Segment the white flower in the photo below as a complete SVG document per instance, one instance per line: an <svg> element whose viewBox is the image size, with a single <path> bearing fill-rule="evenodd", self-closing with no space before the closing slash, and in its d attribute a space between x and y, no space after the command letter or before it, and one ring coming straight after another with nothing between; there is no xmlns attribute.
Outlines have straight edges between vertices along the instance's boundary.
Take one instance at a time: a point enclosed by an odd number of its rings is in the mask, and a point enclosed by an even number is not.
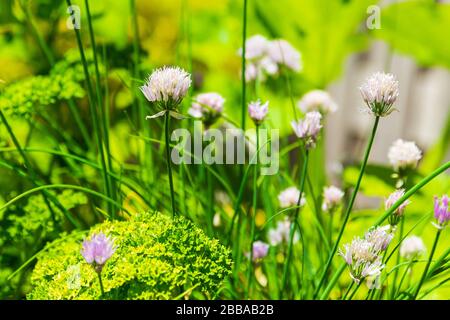
<svg viewBox="0 0 450 320"><path fill-rule="evenodd" d="M284 65L290 69L297 72L301 71L302 67L301 60L301 55L288 41L281 39L279 40L274 40L269 43L268 48L268 55L272 60L278 64Z"/></svg>
<svg viewBox="0 0 450 320"><path fill-rule="evenodd" d="M396 170L410 168L415 168L422 157L422 152L413 141L406 141L399 139L393 143L388 152L388 157L389 161L394 168Z"/></svg>
<svg viewBox="0 0 450 320"><path fill-rule="evenodd" d="M203 121L209 125L213 123L219 117L223 110L223 107L225 100L221 95L217 93L212 92L210 93L205 93L197 95L192 104L190 109L188 110L188 114L195 118L203 119Z"/></svg>
<svg viewBox="0 0 450 320"><path fill-rule="evenodd" d="M268 237L270 245L275 246L276 246L283 242L283 236L279 230L277 229L270 229L268 232Z"/></svg>
<svg viewBox="0 0 450 320"><path fill-rule="evenodd" d="M282 242L289 243L290 239L290 233L291 223L287 217L283 220L278 222L276 228L274 229L270 229L268 233L269 243L274 246L281 244ZM293 242L296 243L299 239L299 235L297 231L294 235Z"/></svg>
<svg viewBox="0 0 450 320"><path fill-rule="evenodd" d="M246 49L245 55L245 59L252 60L256 59L261 58L267 53L269 41L263 36L261 35L254 35L254 36L247 38L246 41L245 49ZM242 56L242 48L240 48L238 53Z"/></svg>
<svg viewBox="0 0 450 320"><path fill-rule="evenodd" d="M266 256L267 256L269 249L269 245L261 241L258 241L254 242L252 247L253 249L253 261L256 261L262 259Z"/></svg>
<svg viewBox="0 0 450 320"><path fill-rule="evenodd" d="M301 100L297 104L300 110L304 112L317 111L321 112L322 114L333 113L337 111L338 107L331 97L326 91L320 90L312 90L304 95Z"/></svg>
<svg viewBox="0 0 450 320"><path fill-rule="evenodd" d="M385 225L387 226L377 227L370 230L366 233L365 238L368 241L372 243L374 252L375 251L385 251L392 240L395 234L391 232L391 226L389 225Z"/></svg>
<svg viewBox="0 0 450 320"><path fill-rule="evenodd" d="M248 106L248 110L250 118L257 124L259 124L264 121L268 113L268 108L269 102L262 104L259 100L254 102L250 102Z"/></svg>
<svg viewBox="0 0 450 320"><path fill-rule="evenodd" d="M381 271L384 267L381 257L382 257L381 253L387 249L387 247L392 240L394 235L389 225L372 229L367 232L364 238L355 237L350 244L345 244L343 250L339 250L339 255L342 256L348 266L352 279L357 283L364 279L376 277L380 275Z"/></svg>
<svg viewBox="0 0 450 320"><path fill-rule="evenodd" d="M382 270L385 266L382 262L381 259L377 259L375 262L366 264L363 269L361 273L362 278L372 277L376 277L380 275Z"/></svg>
<svg viewBox="0 0 450 320"><path fill-rule="evenodd" d="M344 192L340 189L334 186L324 187L322 210L327 211L331 211L339 205L344 195Z"/></svg>
<svg viewBox="0 0 450 320"><path fill-rule="evenodd" d="M148 101L160 103L167 109L174 109L182 100L185 96L191 84L190 74L178 67L162 67L164 68L157 69L150 75L145 85L140 88Z"/></svg>
<svg viewBox="0 0 450 320"><path fill-rule="evenodd" d="M298 122L292 120L291 124L297 137L304 140L307 147L308 148L314 147L321 129L322 128L321 121L322 115L317 111L313 111L306 114L304 119L299 120Z"/></svg>
<svg viewBox="0 0 450 320"><path fill-rule="evenodd" d="M399 87L398 82L392 74L389 74L377 72L369 77L363 85L359 88L362 96L371 114L382 117L389 115L393 111L392 107L399 95Z"/></svg>
<svg viewBox="0 0 450 320"><path fill-rule="evenodd" d="M410 202L409 200L405 200L393 213L389 218L389 221L391 225L396 225L404 214L406 207ZM399 189L390 194L388 198L385 201L385 209L388 210L402 197L403 197L405 193L405 189Z"/></svg>
<svg viewBox="0 0 450 320"><path fill-rule="evenodd" d="M281 208L286 208L290 207L297 206L298 200L300 195L300 191L295 187L289 187L281 192L278 196L279 203ZM301 201L300 206L304 206L306 202L305 196L303 193Z"/></svg>
<svg viewBox="0 0 450 320"><path fill-rule="evenodd" d="M424 254L426 252L426 248L421 238L416 236L410 236L406 238L405 238L402 243L400 247L400 253L401 257L402 257L409 260L417 257Z"/></svg>

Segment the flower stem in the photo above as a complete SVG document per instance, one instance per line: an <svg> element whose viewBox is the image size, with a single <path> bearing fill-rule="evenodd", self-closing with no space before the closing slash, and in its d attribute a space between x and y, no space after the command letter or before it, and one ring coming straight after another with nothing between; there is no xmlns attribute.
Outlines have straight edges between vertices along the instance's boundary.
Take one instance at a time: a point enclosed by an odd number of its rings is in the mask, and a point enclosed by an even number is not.
<svg viewBox="0 0 450 320"><path fill-rule="evenodd" d="M246 124L246 109L247 111L246 104L246 79L245 75L246 69L246 44L247 22L247 0L243 0L243 13L242 46L242 61L241 59L242 67L241 81L242 91L242 100L241 113L242 111L241 118L241 127L245 132Z"/></svg>
<svg viewBox="0 0 450 320"><path fill-rule="evenodd" d="M175 199L174 189L173 184L172 170L171 165L170 149L169 136L170 114L168 110L165 114L165 143L167 166L169 178L169 182L171 197L172 213L174 218L176 216Z"/></svg>
<svg viewBox="0 0 450 320"><path fill-rule="evenodd" d="M99 282L101 293L101 298L104 297L105 294L102 280L101 276L101 272L97 272Z"/></svg>
<svg viewBox="0 0 450 320"><path fill-rule="evenodd" d="M344 219L337 238L332 250L329 255L328 260L324 269L320 280L315 292L314 297L318 295L320 289L324 282L333 259L335 254L336 253L341 239L352 210L362 179L369 156L374 140L380 117L378 115L375 120L370 138L368 143L360 170L359 176L354 189L348 206L345 214Z"/></svg>
<svg viewBox="0 0 450 320"><path fill-rule="evenodd" d="M402 241L403 241L404 227L404 217L402 217L400 222L399 239L399 246ZM396 269L394 273L393 283L392 285L393 289L392 292L394 293L396 292L395 288L397 283L398 273L399 275L399 269ZM397 251L396 260L396 261L397 266L400 262L400 250Z"/></svg>
<svg viewBox="0 0 450 320"><path fill-rule="evenodd" d="M99 117L97 108L101 107L96 105L94 98L94 92L90 76L87 62L79 29L74 28L75 33L78 47L83 67L87 89L89 106L90 113L94 130L94 133L97 144L98 152L100 155L101 165L103 176L103 180L106 193L110 198L111 191L110 189L108 171L106 163L106 159L103 147L102 131L99 126ZM68 6L71 6L71 0L66 0Z"/></svg>
<svg viewBox="0 0 450 320"><path fill-rule="evenodd" d="M309 156L309 152L310 151L306 150L300 180L300 189L299 198L297 202L297 208L294 215L294 219L290 223L290 231L288 248L287 253L287 257L283 268L282 285L280 295L281 299L286 288L289 268L290 261L292 257L293 246L295 231L295 222L298 218L302 196L307 173L308 162Z"/></svg>
<svg viewBox="0 0 450 320"><path fill-rule="evenodd" d="M415 300L420 291L421 288L427 276L430 265L433 258L442 229L438 229L437 231L430 255L424 271L417 287L414 294L412 299L414 299Z"/></svg>
<svg viewBox="0 0 450 320"><path fill-rule="evenodd" d="M250 246L250 253L248 273L247 275L248 283L246 294L246 298L248 299L250 292L252 284L253 278L253 246L255 234L256 222L255 222L257 210L257 185L259 161L259 127L257 124L256 129L256 163L254 167L253 182L253 198L252 215L250 216L251 220Z"/></svg>

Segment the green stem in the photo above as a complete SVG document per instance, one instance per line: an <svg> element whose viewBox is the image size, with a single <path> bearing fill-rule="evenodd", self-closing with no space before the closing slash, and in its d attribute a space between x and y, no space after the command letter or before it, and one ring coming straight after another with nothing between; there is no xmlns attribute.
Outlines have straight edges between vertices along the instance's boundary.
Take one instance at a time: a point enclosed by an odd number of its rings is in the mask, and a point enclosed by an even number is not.
<svg viewBox="0 0 450 320"><path fill-rule="evenodd" d="M90 11L89 5L89 1L85 0L86 13L88 22L89 35L93 53L93 58L95 70L95 74L96 80L95 82L96 88L98 109L100 112L101 123L103 132L103 139L107 160L108 170L112 172L112 165L110 153L109 134L109 128L108 123L106 119L105 112L104 108L102 107L103 103L102 91L101 84L101 79L98 62L97 49L95 38ZM115 200L115 192L113 192L111 180L107 174L106 178L107 186L107 194ZM111 212L113 219L115 215L113 211ZM108 210L113 210L110 206Z"/></svg>
<svg viewBox="0 0 450 320"><path fill-rule="evenodd" d="M98 149L100 156L102 169L104 186L108 197L110 197L111 192L109 188L109 178L107 173L108 171L107 169L105 155L103 151L102 134L99 127L99 121L98 117L97 108L94 101L94 96L93 89L89 73L87 62L84 51L83 46L81 39L80 31L76 28L74 28L75 33L85 76L85 79L87 87L89 106L90 112L92 119L93 127ZM68 6L71 6L71 0L66 0Z"/></svg>
<svg viewBox="0 0 450 320"><path fill-rule="evenodd" d="M402 217L400 222L399 239L399 244L403 241L404 225L404 217ZM392 292L394 293L396 292L395 287L396 287L399 270L400 269L396 269L394 273L394 276L392 286ZM400 250L397 250L396 260L396 264L397 266L400 262Z"/></svg>
<svg viewBox="0 0 450 320"><path fill-rule="evenodd" d="M168 109L165 114L165 143L166 155L167 167L169 178L169 182L171 197L172 213L174 218L176 215L175 198L172 172L171 161L170 152L171 154L170 145L170 136L169 138L170 132L169 133L170 126L170 113Z"/></svg>
<svg viewBox="0 0 450 320"><path fill-rule="evenodd" d="M101 273L99 272L97 272L99 282L101 293L101 298L104 297L105 294L102 280Z"/></svg>
<svg viewBox="0 0 450 320"><path fill-rule="evenodd" d="M348 288L342 298L342 300L346 300L346 299L352 288L355 282L352 279L350 286L349 284Z"/></svg>
<svg viewBox="0 0 450 320"><path fill-rule="evenodd" d="M393 295L391 296L391 300L396 299L400 291L406 277L410 268L411 268L414 262L413 258L407 266L406 269L403 274L401 278L398 286L393 288Z"/></svg>
<svg viewBox="0 0 450 320"><path fill-rule="evenodd" d="M309 156L309 152L310 151L306 150L303 164L302 171L300 178L300 189L299 198L297 202L297 208L294 215L290 225L290 231L288 247L287 256L284 266L283 271L281 292L280 293L280 297L282 297L284 292L286 288L289 269L290 261L292 257L293 246L295 231L295 222L297 221L300 210L301 201L307 174L308 162Z"/></svg>
<svg viewBox="0 0 450 320"><path fill-rule="evenodd" d="M256 164L254 165L253 184L253 198L252 215L250 215L251 222L250 223L251 227L250 240L250 253L249 266L247 275L248 283L246 294L246 300L249 297L253 279L253 246L255 235L256 222L257 206L257 184L259 164L259 125L256 125Z"/></svg>
<svg viewBox="0 0 450 320"><path fill-rule="evenodd" d="M337 238L333 248L330 253L325 267L317 288L314 295L315 298L317 296L321 287L325 281L329 269L332 263L334 256L337 251L339 244L348 221L359 189L365 169L374 140L380 118L378 115L375 120L370 138L368 143L360 170L359 176L352 194L347 210L345 214L344 219Z"/></svg>
<svg viewBox="0 0 450 320"><path fill-rule="evenodd" d="M436 249L442 229L438 229L436 233L435 239L430 254L429 258L424 271L417 287L414 294L413 295L412 299L416 299L424 282L426 277Z"/></svg>
<svg viewBox="0 0 450 320"><path fill-rule="evenodd" d="M246 79L245 75L246 69L246 44L247 22L247 0L243 0L243 18L242 41L242 61L241 59L242 67L241 81L242 91L241 122L241 127L245 132L246 124L246 113L247 109L246 104Z"/></svg>

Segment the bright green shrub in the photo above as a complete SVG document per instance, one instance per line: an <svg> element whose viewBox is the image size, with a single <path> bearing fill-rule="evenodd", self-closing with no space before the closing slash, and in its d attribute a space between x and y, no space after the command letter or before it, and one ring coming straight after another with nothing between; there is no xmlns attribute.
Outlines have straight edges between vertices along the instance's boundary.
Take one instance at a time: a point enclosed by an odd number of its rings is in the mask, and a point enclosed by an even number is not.
<svg viewBox="0 0 450 320"><path fill-rule="evenodd" d="M104 299L173 299L193 288L195 293L201 293L208 297L212 297L230 272L231 264L230 252L216 240L210 240L199 228L183 217L173 220L161 214L141 214L128 221L105 222L92 228L90 234L101 231L115 239L115 244L119 247L103 268L102 276L105 293ZM78 232L51 243L39 258L32 275L33 291L28 295L28 299L100 299L100 289L97 276L92 267L86 263L80 253L83 235Z"/></svg>

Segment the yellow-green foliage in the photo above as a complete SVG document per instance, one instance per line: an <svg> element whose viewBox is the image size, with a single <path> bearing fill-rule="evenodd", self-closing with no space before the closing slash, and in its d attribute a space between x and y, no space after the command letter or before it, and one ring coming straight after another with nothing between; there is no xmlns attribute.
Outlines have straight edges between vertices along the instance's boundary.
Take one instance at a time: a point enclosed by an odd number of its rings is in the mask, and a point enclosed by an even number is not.
<svg viewBox="0 0 450 320"><path fill-rule="evenodd" d="M101 231L115 239L115 243L118 247L115 253L106 264L102 272L102 277L106 299L173 299L192 288L208 297L212 297L230 272L232 262L229 251L216 240L211 240L199 228L183 217L173 220L161 214L140 214L127 221L105 222L92 228L90 234ZM50 244L39 258L32 275L33 291L28 295L28 299L100 299L100 289L97 275L91 266L86 263L80 253L83 234L75 233Z"/></svg>

